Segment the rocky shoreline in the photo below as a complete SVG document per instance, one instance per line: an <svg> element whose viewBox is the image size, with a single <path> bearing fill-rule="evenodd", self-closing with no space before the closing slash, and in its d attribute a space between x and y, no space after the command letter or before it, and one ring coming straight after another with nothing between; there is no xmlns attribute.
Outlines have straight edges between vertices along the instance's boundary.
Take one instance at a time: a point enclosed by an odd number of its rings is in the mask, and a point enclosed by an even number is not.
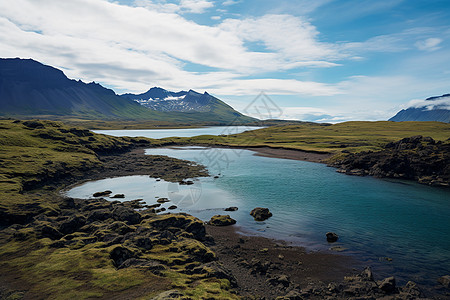
<svg viewBox="0 0 450 300"><path fill-rule="evenodd" d="M278 241L256 236L243 236L236 231L237 226L219 227L206 225L206 232L214 237L214 243L210 248L216 252L218 261L224 265L233 276L238 294L245 299L401 299L447 299L450 294L443 291L444 287L436 287L441 289L441 293L426 297L418 285L411 281L402 286L397 285L394 277L379 278L371 271L370 267L361 268L359 263L350 257L322 252L307 252L304 248L291 246L282 241Z"/></svg>
<svg viewBox="0 0 450 300"><path fill-rule="evenodd" d="M338 172L344 173L350 175L364 176L368 175L381 178L391 178L413 180L423 184L434 186L450 187L450 143L437 142L430 137L414 136L386 144L382 151L374 152L364 152L353 154L349 154L330 163L330 166L338 168Z"/></svg>

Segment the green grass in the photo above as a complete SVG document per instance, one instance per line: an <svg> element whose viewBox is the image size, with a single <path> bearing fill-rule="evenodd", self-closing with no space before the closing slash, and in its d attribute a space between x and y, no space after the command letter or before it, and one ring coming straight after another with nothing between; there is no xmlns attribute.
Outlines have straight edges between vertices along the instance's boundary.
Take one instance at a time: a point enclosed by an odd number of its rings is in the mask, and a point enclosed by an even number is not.
<svg viewBox="0 0 450 300"><path fill-rule="evenodd" d="M374 151L381 150L384 145L389 142L416 135L430 136L434 139L440 141L446 141L450 136L450 124L437 122L390 122L386 121L374 122L362 122L347 122L330 125L311 123L283 126L275 126L243 133L225 136L201 136L189 138L173 138L163 139L163 141L184 144L195 144L218 145L249 147L269 147L338 154L345 150L349 152Z"/></svg>

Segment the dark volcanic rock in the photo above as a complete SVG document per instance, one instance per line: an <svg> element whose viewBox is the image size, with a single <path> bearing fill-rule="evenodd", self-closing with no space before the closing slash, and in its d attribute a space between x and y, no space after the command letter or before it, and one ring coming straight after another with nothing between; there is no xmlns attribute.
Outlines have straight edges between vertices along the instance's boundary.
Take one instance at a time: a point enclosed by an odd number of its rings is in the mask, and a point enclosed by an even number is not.
<svg viewBox="0 0 450 300"><path fill-rule="evenodd" d="M268 208L264 208L258 207L256 208L254 208L250 213L251 217L252 215L256 221L263 221L271 217L272 215Z"/></svg>
<svg viewBox="0 0 450 300"><path fill-rule="evenodd" d="M122 221L126 222L130 224L139 224L142 218L140 214L131 208L121 206L117 206L113 211L113 217L115 220Z"/></svg>
<svg viewBox="0 0 450 300"><path fill-rule="evenodd" d="M164 203L169 202L171 201L167 198L161 198L157 199L158 204L159 203Z"/></svg>
<svg viewBox="0 0 450 300"><path fill-rule="evenodd" d="M93 210L89 213L88 218L87 217L88 222L101 221L103 221L112 217L112 213L109 209L103 208L105 209L97 209Z"/></svg>
<svg viewBox="0 0 450 300"><path fill-rule="evenodd" d="M59 226L59 231L64 234L68 234L72 233L76 231L80 228L85 225L87 219L83 216L77 215L75 216L69 217L68 219L62 222Z"/></svg>
<svg viewBox="0 0 450 300"><path fill-rule="evenodd" d="M329 243L333 243L337 241L339 237L336 233L332 232L327 232L326 235L327 240Z"/></svg>
<svg viewBox="0 0 450 300"><path fill-rule="evenodd" d="M266 282L272 285L277 286L281 284L282 286L287 287L291 284L290 283L288 276L284 275L277 275L277 276L267 279L267 281Z"/></svg>
<svg viewBox="0 0 450 300"><path fill-rule="evenodd" d="M115 194L115 195L110 198L125 198L125 195L123 194Z"/></svg>
<svg viewBox="0 0 450 300"><path fill-rule="evenodd" d="M133 257L133 252L130 250L126 248L121 246L118 246L111 250L110 255L111 259L113 260L116 267L118 267L122 265L125 261Z"/></svg>
<svg viewBox="0 0 450 300"><path fill-rule="evenodd" d="M108 196L113 192L108 190L107 191L99 192L94 193L93 196L94 197L99 197Z"/></svg>
<svg viewBox="0 0 450 300"><path fill-rule="evenodd" d="M57 230L57 229L50 225L45 224L40 228L41 232L41 234L43 237L47 237L54 240L59 239L63 236L62 233Z"/></svg>
<svg viewBox="0 0 450 300"><path fill-rule="evenodd" d="M388 277L378 283L380 289L385 292L389 294L395 292L396 290L396 281L394 277Z"/></svg>

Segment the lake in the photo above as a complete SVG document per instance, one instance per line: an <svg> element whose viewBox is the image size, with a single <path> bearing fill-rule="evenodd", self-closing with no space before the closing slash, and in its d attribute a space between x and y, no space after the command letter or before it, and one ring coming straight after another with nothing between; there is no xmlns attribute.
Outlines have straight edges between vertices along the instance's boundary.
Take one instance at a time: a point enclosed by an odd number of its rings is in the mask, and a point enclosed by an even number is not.
<svg viewBox="0 0 450 300"><path fill-rule="evenodd" d="M213 126L209 127L192 128L178 129L153 129L131 130L93 130L93 132L103 134L115 136L145 137L157 139L169 137L190 137L202 135L218 135L225 134L227 135L240 133L246 131L263 128L265 127L249 126Z"/></svg>
<svg viewBox="0 0 450 300"><path fill-rule="evenodd" d="M323 164L257 156L250 150L194 147L147 149L146 154L163 155L200 162L207 167L213 177L197 178L191 187L157 180L146 176L132 176L88 182L69 191L68 196L88 199L94 192L110 189L113 193L123 193L128 197L124 200L144 199L148 204L155 204L158 197L167 197L172 200L166 206L176 204L179 208L173 212L181 211L189 213L205 221L215 214L230 214L246 234L256 234L286 240L311 250L326 250L333 246L339 246L348 250L339 253L355 256L365 265L372 265L378 278L394 274L401 283L410 280L427 285L435 285L437 278L450 273L450 194L448 189L431 187L407 181L377 179L370 177L358 177L341 174ZM256 222L248 213L257 206L269 208L274 215L264 222ZM336 232L340 237L338 242L331 245L326 242L325 235L329 231ZM233 212L224 212L223 208L236 205L240 210Z"/></svg>

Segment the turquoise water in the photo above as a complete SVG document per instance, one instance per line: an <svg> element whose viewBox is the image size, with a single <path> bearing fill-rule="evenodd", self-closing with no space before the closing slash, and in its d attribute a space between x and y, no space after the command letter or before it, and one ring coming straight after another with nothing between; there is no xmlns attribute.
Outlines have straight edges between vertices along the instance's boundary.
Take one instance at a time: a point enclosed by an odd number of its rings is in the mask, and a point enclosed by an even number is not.
<svg viewBox="0 0 450 300"><path fill-rule="evenodd" d="M169 137L190 137L202 135L218 135L225 134L227 135L240 133L246 131L259 129L264 127L248 126L212 126L210 127L193 128L183 129L150 129L128 130L95 130L92 132L103 134L115 136L147 137L157 139Z"/></svg>
<svg viewBox="0 0 450 300"><path fill-rule="evenodd" d="M94 192L109 189L116 193L125 193L129 200L142 198L150 204L155 203L155 197L167 197L172 200L167 206L175 203L180 207L175 211L185 211L207 221L214 214L230 214L247 234L257 234L286 240L313 250L325 250L333 246L340 246L349 249L340 253L356 256L364 265L371 265L379 277L394 274L400 282L410 280L425 284L435 284L437 278L450 272L450 190L421 185L411 182L382 180L369 177L358 177L341 174L322 164L257 156L249 150L191 147L175 149L148 149L145 153L170 156L199 162L207 166L212 175L219 175L217 179L210 177L197 179L193 186L182 186L152 179L146 176L135 176L88 183L70 191L68 196L87 198ZM274 216L264 222L255 222L248 212L256 206L269 207ZM335 231L341 238L333 245L326 243L325 234L329 231ZM223 212L223 208L236 205L240 209L235 212Z"/></svg>

